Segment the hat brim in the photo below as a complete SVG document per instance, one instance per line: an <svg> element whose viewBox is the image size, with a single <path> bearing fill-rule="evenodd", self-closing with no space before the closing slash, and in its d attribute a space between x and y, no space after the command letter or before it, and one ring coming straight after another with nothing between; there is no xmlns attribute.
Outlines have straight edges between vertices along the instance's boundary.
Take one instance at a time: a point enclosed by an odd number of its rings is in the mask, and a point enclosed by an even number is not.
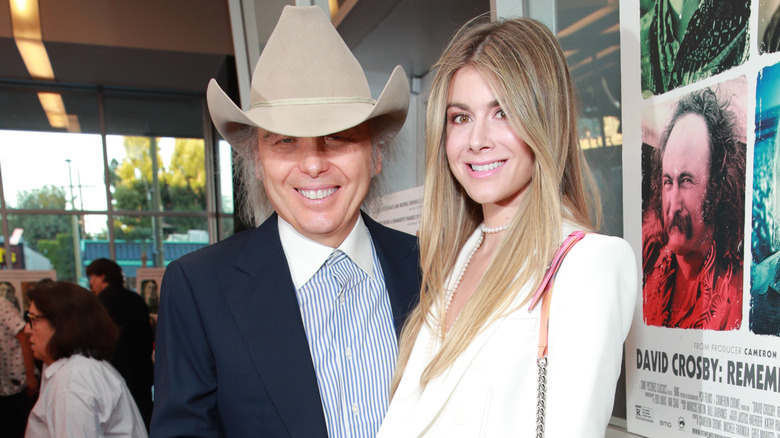
<svg viewBox="0 0 780 438"><path fill-rule="evenodd" d="M405 121L408 108L410 91L408 81L402 67L397 66L393 71L381 94L374 104L368 103L325 103L263 106L252 108L245 112L235 105L213 78L210 82L207 91L208 108L214 125L223 137L241 154L246 154L253 145L245 145L240 142L241 136L235 135L241 125L253 126L273 133L298 137L318 137L342 131L351 128L371 119L381 117L378 129L388 141L395 136Z"/></svg>

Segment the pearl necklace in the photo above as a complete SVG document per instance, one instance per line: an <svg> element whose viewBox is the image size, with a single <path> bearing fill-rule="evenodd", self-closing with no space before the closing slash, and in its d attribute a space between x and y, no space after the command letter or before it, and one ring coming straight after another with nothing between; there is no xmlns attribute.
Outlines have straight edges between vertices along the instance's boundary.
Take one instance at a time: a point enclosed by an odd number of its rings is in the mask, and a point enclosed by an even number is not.
<svg viewBox="0 0 780 438"><path fill-rule="evenodd" d="M449 311L452 301L470 263L473 257L483 243L485 234L493 234L504 231L509 228L510 224L498 227L491 228L481 224L479 227L481 233L478 241L467 257L452 289L448 290L445 296L445 304L443 314L441 320L437 319L434 332L442 341L448 331L444 327L447 315ZM456 323L460 315L459 311L452 325Z"/></svg>
<svg viewBox="0 0 780 438"><path fill-rule="evenodd" d="M504 231L509 228L511 224L505 224L507 225L492 228L488 227L481 223L480 228L482 232L488 234L492 234Z"/></svg>

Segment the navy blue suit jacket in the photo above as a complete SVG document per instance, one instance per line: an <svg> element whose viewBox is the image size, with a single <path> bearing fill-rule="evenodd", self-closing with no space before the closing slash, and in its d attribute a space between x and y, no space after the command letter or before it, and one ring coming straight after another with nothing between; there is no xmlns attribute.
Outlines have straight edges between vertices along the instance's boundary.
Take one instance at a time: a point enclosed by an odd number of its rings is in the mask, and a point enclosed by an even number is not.
<svg viewBox="0 0 780 438"><path fill-rule="evenodd" d="M167 267L161 287L155 363L155 399L151 430L151 437L293 437L306 438L327 437L327 430L315 373L293 284L278 233L275 213L260 226L180 258ZM397 332L399 332L406 316L416 303L419 289L419 258L416 238L384 227L363 214L384 274Z"/></svg>

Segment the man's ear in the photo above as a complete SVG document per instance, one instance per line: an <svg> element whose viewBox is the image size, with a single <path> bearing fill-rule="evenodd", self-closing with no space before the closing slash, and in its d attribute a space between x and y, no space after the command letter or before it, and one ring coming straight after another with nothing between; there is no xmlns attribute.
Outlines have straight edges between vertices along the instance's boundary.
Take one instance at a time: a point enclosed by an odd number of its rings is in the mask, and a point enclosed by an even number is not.
<svg viewBox="0 0 780 438"><path fill-rule="evenodd" d="M373 160L373 165L374 167L373 172L373 176L375 176L379 174L382 168L382 163L383 157L381 149L380 149L375 152L375 157Z"/></svg>

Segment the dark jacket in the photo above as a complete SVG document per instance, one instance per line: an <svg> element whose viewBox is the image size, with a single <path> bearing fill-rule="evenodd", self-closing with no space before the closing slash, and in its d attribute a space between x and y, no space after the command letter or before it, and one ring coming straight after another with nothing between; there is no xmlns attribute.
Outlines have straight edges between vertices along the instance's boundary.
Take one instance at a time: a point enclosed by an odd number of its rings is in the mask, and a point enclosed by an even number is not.
<svg viewBox="0 0 780 438"><path fill-rule="evenodd" d="M279 238L276 215L272 215L260 227L237 234L226 240L182 257L168 266L162 282L157 330L155 408L151 431L152 437L194 436L203 437L288 437L311 438L327 437L327 429L315 371L288 265ZM397 332L416 301L419 289L419 258L416 238L380 225L364 215L383 272Z"/></svg>

